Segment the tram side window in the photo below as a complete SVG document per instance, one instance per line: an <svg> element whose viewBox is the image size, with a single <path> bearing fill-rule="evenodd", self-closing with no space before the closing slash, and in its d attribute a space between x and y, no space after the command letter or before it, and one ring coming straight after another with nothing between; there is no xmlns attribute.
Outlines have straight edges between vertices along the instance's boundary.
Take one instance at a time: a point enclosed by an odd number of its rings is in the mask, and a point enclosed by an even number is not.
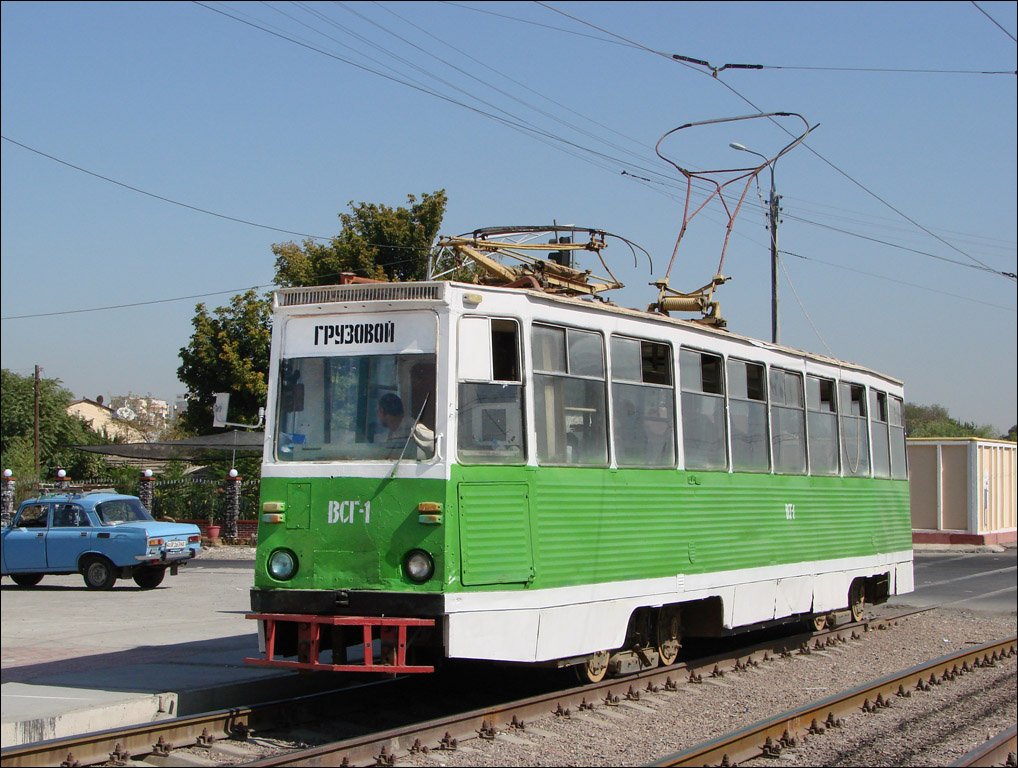
<svg viewBox="0 0 1018 768"><path fill-rule="evenodd" d="M680 353L681 412L685 469L726 469L727 465L723 362L720 356L683 348Z"/></svg>
<svg viewBox="0 0 1018 768"><path fill-rule="evenodd" d="M674 396L670 347L666 344L612 336L611 343L612 390L613 399L612 418L615 455L618 466L671 467L675 462L675 445Z"/></svg>
<svg viewBox="0 0 1018 768"><path fill-rule="evenodd" d="M769 443L765 368L761 364L729 359L727 368L731 430L732 462L734 470L769 471Z"/></svg>
<svg viewBox="0 0 1018 768"><path fill-rule="evenodd" d="M892 479L907 479L906 447L904 421L904 410L903 401L899 398L890 395L889 402L889 434L891 475Z"/></svg>
<svg viewBox="0 0 1018 768"><path fill-rule="evenodd" d="M870 468L866 412L865 387L841 381L840 388L840 397L842 408L840 415L841 441L841 452L844 476L868 477Z"/></svg>
<svg viewBox="0 0 1018 768"><path fill-rule="evenodd" d="M837 475L839 471L838 429L836 389L834 380L807 375L808 445L810 473L814 475Z"/></svg>
<svg viewBox="0 0 1018 768"><path fill-rule="evenodd" d="M462 462L472 464L521 464L526 458L524 444L523 391L520 360L519 325L515 320L478 317L465 317L460 320L459 330L458 455Z"/></svg>
<svg viewBox="0 0 1018 768"><path fill-rule="evenodd" d="M535 324L532 334L534 377L535 430L537 435L537 457L541 464L606 466L608 461L606 418L606 384L603 339L598 333Z"/></svg>
<svg viewBox="0 0 1018 768"><path fill-rule="evenodd" d="M870 390L870 434L871 438L873 471L874 477L887 478L891 476L888 424L888 403L886 393Z"/></svg>
<svg viewBox="0 0 1018 768"><path fill-rule="evenodd" d="M772 432L772 449L775 473L783 474L805 474L806 468L805 412L802 379L801 374L772 368L770 372L770 385Z"/></svg>

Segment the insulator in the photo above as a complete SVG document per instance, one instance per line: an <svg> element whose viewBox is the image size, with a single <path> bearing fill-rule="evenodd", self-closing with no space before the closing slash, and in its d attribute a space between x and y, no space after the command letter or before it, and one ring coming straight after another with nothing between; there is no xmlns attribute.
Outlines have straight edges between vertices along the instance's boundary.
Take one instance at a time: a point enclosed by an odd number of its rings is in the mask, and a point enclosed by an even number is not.
<svg viewBox="0 0 1018 768"><path fill-rule="evenodd" d="M665 311L702 311L705 301L702 297L666 297L660 301L660 308Z"/></svg>

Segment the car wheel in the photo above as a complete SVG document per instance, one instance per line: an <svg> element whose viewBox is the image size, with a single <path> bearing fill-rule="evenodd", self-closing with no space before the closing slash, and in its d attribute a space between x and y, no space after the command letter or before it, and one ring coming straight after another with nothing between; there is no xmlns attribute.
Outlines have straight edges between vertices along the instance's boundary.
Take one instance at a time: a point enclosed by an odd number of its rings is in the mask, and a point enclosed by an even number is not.
<svg viewBox="0 0 1018 768"><path fill-rule="evenodd" d="M94 557L85 562L82 573L86 585L89 589L102 590L108 590L112 588L116 580L116 574L112 565L107 559L99 557Z"/></svg>
<svg viewBox="0 0 1018 768"><path fill-rule="evenodd" d="M165 575L165 567L147 567L149 568L140 569L135 572L133 578L136 584L142 589L146 590L155 588L162 582Z"/></svg>
<svg viewBox="0 0 1018 768"><path fill-rule="evenodd" d="M43 576L42 574L34 573L27 573L25 574L11 574L11 578L18 586L25 587L32 587L38 584L42 580Z"/></svg>

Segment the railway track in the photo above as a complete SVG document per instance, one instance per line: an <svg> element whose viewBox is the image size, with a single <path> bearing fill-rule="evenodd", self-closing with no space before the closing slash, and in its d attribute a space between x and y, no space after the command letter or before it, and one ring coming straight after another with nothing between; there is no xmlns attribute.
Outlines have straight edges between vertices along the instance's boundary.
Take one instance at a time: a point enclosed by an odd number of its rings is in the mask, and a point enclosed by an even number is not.
<svg viewBox="0 0 1018 768"><path fill-rule="evenodd" d="M914 611L891 617L848 625L825 632L802 634L768 641L733 653L714 656L586 686L549 692L506 703L459 711L423 724L413 719L381 732L369 728L333 743L258 760L248 765L339 765L372 765L390 763L397 757L428 749L453 749L458 741L509 732L530 720L556 713L563 715L604 707L631 706L647 693L673 689L692 680L718 678L727 673L747 670L776 657L808 653L844 644L870 630L889 626L898 619L924 611ZM88 765L104 762L125 762L128 756L169 754L170 749L195 745L209 746L222 739L240 740L274 731L299 728L301 724L328 721L330 710L337 713L336 721L349 722L350 698L336 692L255 707L235 709L3 750L3 766ZM411 678L357 686L357 708L377 713L395 701L414 699ZM368 701L374 697L385 705L374 706Z"/></svg>
<svg viewBox="0 0 1018 768"><path fill-rule="evenodd" d="M1006 765L1013 767L1016 763L1016 754L1018 754L1018 727L1012 726L984 744L966 754L953 765L964 768L973 767L971 768Z"/></svg>
<svg viewBox="0 0 1018 768"><path fill-rule="evenodd" d="M873 712L889 706L896 697L905 697L955 679L977 668L993 664L1018 652L1018 638L1012 637L965 651L949 655L815 703L788 711L712 741L666 757L651 764L657 766L682 766L735 765L759 757L778 757L783 750L794 747L804 736L822 734L825 730L841 727L844 715L857 712ZM977 749L971 760L986 759L983 751ZM965 762L961 765L987 765L993 762ZM1002 748L996 744L992 751L994 760ZM1013 730L1010 737L1013 751Z"/></svg>
<svg viewBox="0 0 1018 768"><path fill-rule="evenodd" d="M511 727L514 715L519 720L556 711L565 712L591 706L595 702L635 696L640 688L673 685L684 677L720 675L720 668L759 663L766 655L799 652L806 643L847 641L853 633L861 633L898 617L844 625L825 632L804 633L766 641L741 650L605 681L599 684L560 690L493 707L483 707L446 716L428 726L415 721L386 731L357 736L307 751L338 755L338 763L346 756L351 764L373 764L384 746L387 756L400 749L410 750L417 741L440 748L454 740L476 737L478 732ZM330 712L349 709L350 688L250 707L240 707L2 749L0 760L4 768L89 765L124 762L130 757L167 754L173 749L192 746L206 747L224 739L245 740L250 736L329 719ZM418 678L399 678L355 686L359 709L372 709L372 698L396 700L413 697L398 688L411 689ZM288 756L279 756L277 763L261 761L263 765L284 764ZM377 709L387 711L382 702ZM901 617L923 611L910 611Z"/></svg>

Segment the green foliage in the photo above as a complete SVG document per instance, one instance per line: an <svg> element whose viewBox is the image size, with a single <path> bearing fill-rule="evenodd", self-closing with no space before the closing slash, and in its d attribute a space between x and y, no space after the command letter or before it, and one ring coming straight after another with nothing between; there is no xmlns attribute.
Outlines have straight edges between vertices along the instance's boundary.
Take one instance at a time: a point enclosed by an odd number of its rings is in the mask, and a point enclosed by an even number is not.
<svg viewBox="0 0 1018 768"><path fill-rule="evenodd" d="M202 303L198 305L192 323L194 330L189 345L179 350L182 363L178 370L178 377L187 387L187 411L182 417L182 428L197 434L209 434L212 430L212 411L217 391L231 393L229 421L255 423L258 409L264 406L267 390L271 310L269 297L258 297L254 290L232 297L229 307L218 307L211 315Z"/></svg>
<svg viewBox="0 0 1018 768"><path fill-rule="evenodd" d="M439 190L430 194L423 194L420 201L413 195L408 195L408 207L391 208L385 205L349 202L352 213L339 213L342 229L327 245L306 239L301 247L292 242L273 245L273 251L276 256L275 282L282 286L306 286L336 284L341 273L351 273L358 277L395 281L420 280L426 278L428 255L440 229L447 202L445 191Z"/></svg>
<svg viewBox="0 0 1018 768"><path fill-rule="evenodd" d="M979 426L970 422L960 422L950 416L946 408L940 405L924 406L906 402L904 415L907 435L914 438L919 437L974 437L990 439L1014 439L1013 437L999 436L990 424Z"/></svg>
<svg viewBox="0 0 1018 768"><path fill-rule="evenodd" d="M68 414L66 409L74 400L73 394L63 387L59 379L41 378L39 384L39 418L40 476L44 479L54 479L58 468L66 469L72 478L84 478L106 473L106 461L100 456L76 450L68 446L77 445L101 445L111 443L109 439L93 430L83 419ZM35 478L34 424L35 420L35 377L18 375L4 368L0 374L0 462L3 468L10 468L17 478Z"/></svg>

